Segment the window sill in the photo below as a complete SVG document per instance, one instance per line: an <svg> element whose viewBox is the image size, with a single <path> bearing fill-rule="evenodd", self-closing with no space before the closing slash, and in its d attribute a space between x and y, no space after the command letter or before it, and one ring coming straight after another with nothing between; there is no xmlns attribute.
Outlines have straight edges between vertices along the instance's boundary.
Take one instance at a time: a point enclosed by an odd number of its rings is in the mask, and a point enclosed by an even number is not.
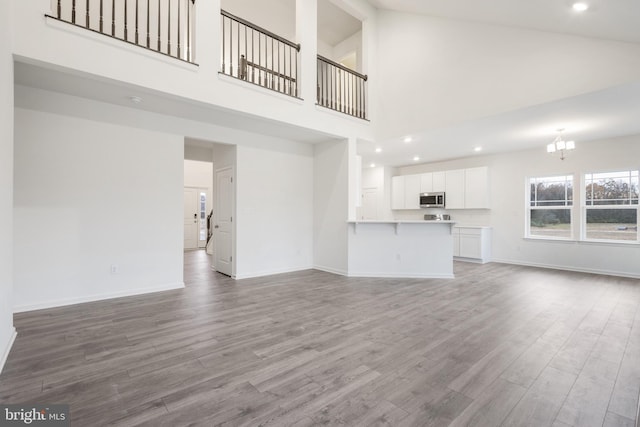
<svg viewBox="0 0 640 427"><path fill-rule="evenodd" d="M550 243L589 245L607 246L628 247L640 246L640 242L634 241L613 241L591 240L577 240L556 238L532 237L524 237L523 240Z"/></svg>

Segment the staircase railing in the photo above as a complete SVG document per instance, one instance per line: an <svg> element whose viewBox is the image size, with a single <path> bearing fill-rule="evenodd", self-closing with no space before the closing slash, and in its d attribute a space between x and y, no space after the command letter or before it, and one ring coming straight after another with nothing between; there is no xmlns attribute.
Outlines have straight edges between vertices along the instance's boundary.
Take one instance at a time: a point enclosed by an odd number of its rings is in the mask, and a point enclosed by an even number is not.
<svg viewBox="0 0 640 427"><path fill-rule="evenodd" d="M317 104L361 119L367 119L367 101L366 84L368 77L322 56L318 55L317 68Z"/></svg>
<svg viewBox="0 0 640 427"><path fill-rule="evenodd" d="M194 42L194 14L195 0L55 0L55 10L52 15L46 16L80 27L160 53L185 61L194 62L193 46Z"/></svg>
<svg viewBox="0 0 640 427"><path fill-rule="evenodd" d="M298 56L301 46L243 19L221 10L222 44L222 54L221 73L294 97L298 97L299 90L298 79Z"/></svg>

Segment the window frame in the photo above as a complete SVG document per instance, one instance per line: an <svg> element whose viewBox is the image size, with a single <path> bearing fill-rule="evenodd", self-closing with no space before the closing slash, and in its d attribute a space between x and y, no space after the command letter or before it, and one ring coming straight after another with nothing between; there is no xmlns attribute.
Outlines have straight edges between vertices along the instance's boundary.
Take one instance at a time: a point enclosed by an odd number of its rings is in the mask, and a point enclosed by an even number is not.
<svg viewBox="0 0 640 427"><path fill-rule="evenodd" d="M575 189L576 174L572 173L564 173L560 174L549 174L542 176L530 176L525 179L525 239L546 240L568 242L575 241L575 205L576 207L575 198L576 194ZM566 183L568 177L571 181L572 193L571 204L568 204L569 200L566 193L567 188L565 185L565 194L564 205L558 205L538 206L532 205L531 194L531 186L533 180L557 178L564 178ZM555 236L547 236L531 234L531 216L532 210L560 210L569 210L570 220L569 237Z"/></svg>
<svg viewBox="0 0 640 427"><path fill-rule="evenodd" d="M630 204L594 204L593 199L587 199L587 188L588 184L587 177L589 175L621 173L620 174L635 172L640 176L640 168L615 168L617 169L599 170L593 170L581 173L580 206L580 241L592 243L608 243L613 244L636 245L640 244L640 202L635 204L630 202L634 199L629 199ZM636 240L604 239L587 238L587 210L636 210ZM591 204L587 204L587 200L591 201ZM590 184L594 180L589 180Z"/></svg>

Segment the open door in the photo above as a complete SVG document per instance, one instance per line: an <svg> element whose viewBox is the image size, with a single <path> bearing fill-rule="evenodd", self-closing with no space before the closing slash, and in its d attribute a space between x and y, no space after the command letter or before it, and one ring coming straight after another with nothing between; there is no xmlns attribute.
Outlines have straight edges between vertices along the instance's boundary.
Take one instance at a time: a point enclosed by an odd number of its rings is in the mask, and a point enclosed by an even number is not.
<svg viewBox="0 0 640 427"><path fill-rule="evenodd" d="M225 168L216 171L216 175L215 218L213 235L215 250L214 268L221 273L230 276L232 275L232 232L233 219L232 215L233 195L233 172L232 168Z"/></svg>

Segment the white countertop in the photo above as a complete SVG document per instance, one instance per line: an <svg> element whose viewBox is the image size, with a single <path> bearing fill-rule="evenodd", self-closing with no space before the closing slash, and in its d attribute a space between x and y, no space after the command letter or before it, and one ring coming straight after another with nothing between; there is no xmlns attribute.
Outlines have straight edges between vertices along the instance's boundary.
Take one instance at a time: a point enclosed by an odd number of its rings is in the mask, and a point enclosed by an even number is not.
<svg viewBox="0 0 640 427"><path fill-rule="evenodd" d="M347 223L354 224L435 224L455 224L457 221L447 220L351 220Z"/></svg>

